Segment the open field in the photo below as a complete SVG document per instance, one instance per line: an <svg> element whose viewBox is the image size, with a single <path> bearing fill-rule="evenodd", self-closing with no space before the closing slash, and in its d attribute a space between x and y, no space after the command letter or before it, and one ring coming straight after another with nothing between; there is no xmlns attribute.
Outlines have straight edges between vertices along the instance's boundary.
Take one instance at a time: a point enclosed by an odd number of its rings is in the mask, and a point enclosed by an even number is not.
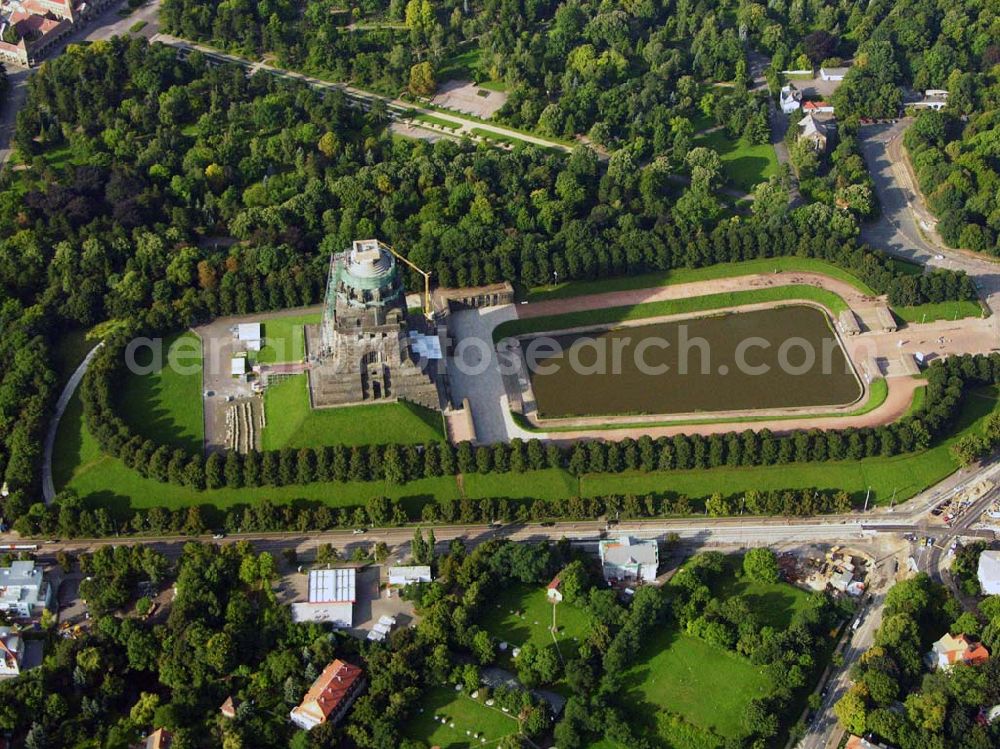
<svg viewBox="0 0 1000 749"><path fill-rule="evenodd" d="M151 439L158 444L164 443L193 452L201 451L204 438L204 426L201 387L201 342L194 333L187 332L162 340L165 353L162 366L156 371L143 375L130 374L126 379L118 405L119 412L125 420L137 433ZM136 353L136 362L141 366L149 365L152 359L148 349L139 349Z"/></svg>
<svg viewBox="0 0 1000 749"><path fill-rule="evenodd" d="M735 654L679 632L674 627L664 626L652 632L622 679L622 702L633 706L635 719L652 727L656 712L666 711L680 715L696 727L712 731L724 737L734 737L740 732L740 721L745 707L751 699L765 696L768 691L768 682L761 669ZM686 745L672 742L668 734L668 745L680 749Z"/></svg>
<svg viewBox="0 0 1000 749"><path fill-rule="evenodd" d="M738 495L753 489L761 491L809 488L832 491L843 490L851 495L856 503L862 501L868 488L872 489L871 504L888 505L895 489L895 502L904 501L957 470L958 465L950 453L950 446L964 435L980 429L984 418L999 407L995 389L968 394L954 434L928 450L889 458L875 457L857 461L838 461L754 467L731 467L677 471L666 473L626 473L615 475L586 475L581 480L583 496L633 493L640 496L648 493L675 496L685 495L693 499L706 497L717 491L725 495Z"/></svg>
<svg viewBox="0 0 1000 749"><path fill-rule="evenodd" d="M875 295L874 291L855 276L839 267L822 260L787 256L712 265L700 268L681 268L630 276L619 276L591 281L579 280L532 288L523 296L526 301L533 302L610 292L641 289L748 275L781 272L811 272L824 274L852 285L864 294Z"/></svg>
<svg viewBox="0 0 1000 749"><path fill-rule="evenodd" d="M594 280L577 280L531 288L519 295L525 301L534 302L618 291L627 291L749 275L782 272L807 272L820 273L849 284L865 295L878 296L873 289L848 271L820 259L786 256L712 265L701 268L681 268L664 271ZM984 313L978 301L961 301L892 308L896 315L903 321L918 323L947 319L981 317ZM913 275L919 275L924 271L921 266L894 258L893 263L900 271Z"/></svg>
<svg viewBox="0 0 1000 749"><path fill-rule="evenodd" d="M827 308L835 315L848 308L846 302L835 293L804 284L795 284L786 286L771 287L735 292L725 292L694 297L659 301L627 306L599 308L563 314L507 321L496 327L493 332L494 342L499 341L506 337L519 336L535 333L663 316L690 313L752 304L802 300L815 302Z"/></svg>
<svg viewBox="0 0 1000 749"><path fill-rule="evenodd" d="M928 323L940 320L953 320L971 317L984 317L984 312L982 306L978 301L952 301L950 302L934 303L910 307L894 307L893 311L897 317L908 323Z"/></svg>
<svg viewBox="0 0 1000 749"><path fill-rule="evenodd" d="M305 374L292 376L270 386L265 392L266 426L262 435L262 449L269 450L291 447L313 447L336 444L360 445L397 443L401 444L422 443L444 439L441 414L417 405L403 402L311 410Z"/></svg>
<svg viewBox="0 0 1000 749"><path fill-rule="evenodd" d="M256 361L263 363L282 363L302 361L305 357L305 343L303 326L320 322L320 317L317 313L297 316L269 317L262 325L262 334L265 340L261 349L255 356Z"/></svg>
<svg viewBox="0 0 1000 749"><path fill-rule="evenodd" d="M71 488L93 505L116 510L138 509L159 506L175 508L195 505L212 506L222 509L238 504L249 503L266 499L279 504L304 500L320 502L335 507L360 505L373 496L386 496L400 499L411 512L418 513L422 504L460 498L459 488L454 477L439 477L410 482L404 485L387 485L385 481L334 483L318 483L290 486L208 490L200 492L146 478L124 465L121 460L102 453L96 441L86 428L78 393L71 400L61 422L57 437L53 470L56 489Z"/></svg>
<svg viewBox="0 0 1000 749"><path fill-rule="evenodd" d="M528 474L508 474L494 473L484 474L472 473L463 475L462 480L464 495L471 498L503 497L528 501L536 499L554 500L574 496L579 492L579 480L564 470L551 468L532 472L529 479L525 478Z"/></svg>
<svg viewBox="0 0 1000 749"><path fill-rule="evenodd" d="M979 429L984 417L999 407L995 388L968 396L956 433L927 451L888 458L870 458L855 462L833 462L644 473L635 472L612 475L586 475L578 480L565 471L556 469L520 474L472 474L461 477L465 495L471 498L496 497L523 499L633 494L667 496L687 495L697 508L703 499L717 491L727 495L740 494L752 489L760 491L805 488L848 491L857 504L871 486L873 504L888 505L895 489L895 502L903 501L958 469L948 447L963 435ZM381 495L400 498L409 509L417 511L424 503L459 498L464 495L454 477L426 479L399 486L376 482L210 490L199 492L141 477L117 459L103 454L85 427L78 394L72 399L60 425L55 452L54 475L57 491L69 486L92 503L112 508L184 507L192 505L214 505L221 508L266 498L277 503L305 500L319 501L335 507L361 504L372 496Z"/></svg>
<svg viewBox="0 0 1000 749"><path fill-rule="evenodd" d="M692 145L695 147L702 146L711 148L718 153L722 161L722 169L727 185L749 193L757 183L765 181L771 176L777 173L777 159L774 149L770 144L756 145L747 144L743 139L734 140L722 129L693 138Z"/></svg>
<svg viewBox="0 0 1000 749"><path fill-rule="evenodd" d="M494 746L505 736L519 732L519 727L516 719L496 708L487 707L483 702L473 699L463 692L456 692L451 686L436 686L426 691L417 708L418 712L403 727L403 734L411 738L442 749L464 749L485 745L465 732L471 731L473 735L481 734L480 738L486 740L485 746ZM434 720L435 716L448 718L447 725Z"/></svg>
<svg viewBox="0 0 1000 749"><path fill-rule="evenodd" d="M764 583L751 580L745 577L737 577L737 572L741 570L743 559L741 555L731 555L726 558L727 570L713 590L714 594L720 598L729 598L736 595L743 596L747 601L751 610L759 619L762 625L783 630L789 626L796 612L809 608L810 592L784 582L772 583Z"/></svg>
<svg viewBox="0 0 1000 749"><path fill-rule="evenodd" d="M553 605L547 599L545 587L523 584L511 586L492 594L484 605L481 618L481 626L498 640L507 642L511 647L521 647L530 643L540 648L553 644L553 638L550 630L553 620ZM562 650L564 642L571 650L575 650L576 641L586 637L590 627L589 615L584 611L566 602L555 604L556 638Z"/></svg>
<svg viewBox="0 0 1000 749"><path fill-rule="evenodd" d="M456 79L464 79L477 80L480 75L480 69L481 49L477 46L473 46L447 58L441 62L439 69L435 72L435 76L438 81L444 81Z"/></svg>

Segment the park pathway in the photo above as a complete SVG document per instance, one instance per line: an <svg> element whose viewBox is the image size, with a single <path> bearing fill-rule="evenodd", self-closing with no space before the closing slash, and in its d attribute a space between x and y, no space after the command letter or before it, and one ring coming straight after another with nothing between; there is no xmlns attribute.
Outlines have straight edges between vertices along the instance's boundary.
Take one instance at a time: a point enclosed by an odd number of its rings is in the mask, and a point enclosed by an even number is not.
<svg viewBox="0 0 1000 749"><path fill-rule="evenodd" d="M104 345L102 341L92 348L88 353L67 382L57 402L56 407L51 419L45 441L42 478L43 497L46 504L51 504L56 494L52 470L52 462L55 442L60 421L71 399L80 383L97 351Z"/></svg>

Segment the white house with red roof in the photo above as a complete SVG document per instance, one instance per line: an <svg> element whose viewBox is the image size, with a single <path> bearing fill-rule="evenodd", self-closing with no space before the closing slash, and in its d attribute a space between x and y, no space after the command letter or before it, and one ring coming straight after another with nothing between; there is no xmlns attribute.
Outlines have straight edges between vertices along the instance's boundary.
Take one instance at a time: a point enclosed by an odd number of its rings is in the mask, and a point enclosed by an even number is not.
<svg viewBox="0 0 1000 749"><path fill-rule="evenodd" d="M336 723L340 720L363 689L366 683L362 669L337 658L328 665L315 681L304 697L301 703L290 712L290 720L297 726L307 731L326 722Z"/></svg>
<svg viewBox="0 0 1000 749"><path fill-rule="evenodd" d="M948 670L958 663L964 663L968 665L981 665L989 660L989 652L985 646L978 642L974 642L964 634L953 636L947 632L943 637L934 643L931 651L926 654L925 659L929 667Z"/></svg>

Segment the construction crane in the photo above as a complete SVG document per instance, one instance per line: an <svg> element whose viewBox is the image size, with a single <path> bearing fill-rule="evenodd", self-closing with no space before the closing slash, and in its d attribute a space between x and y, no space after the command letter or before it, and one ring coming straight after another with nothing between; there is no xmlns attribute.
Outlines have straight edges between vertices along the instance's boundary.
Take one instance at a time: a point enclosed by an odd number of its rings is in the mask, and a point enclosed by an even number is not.
<svg viewBox="0 0 1000 749"><path fill-rule="evenodd" d="M423 311L424 315L429 321L433 320L434 315L431 302L430 289L430 279L431 273L422 269L402 255L391 246L385 243L380 243L387 248L392 255L422 276L424 280L424 296Z"/></svg>

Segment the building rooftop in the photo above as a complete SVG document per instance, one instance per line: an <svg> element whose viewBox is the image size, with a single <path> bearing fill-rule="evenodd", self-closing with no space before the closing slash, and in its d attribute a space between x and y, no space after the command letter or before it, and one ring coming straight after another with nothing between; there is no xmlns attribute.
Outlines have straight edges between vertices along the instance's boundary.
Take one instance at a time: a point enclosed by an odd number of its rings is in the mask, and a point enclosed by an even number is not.
<svg viewBox="0 0 1000 749"><path fill-rule="evenodd" d="M953 664L961 661L976 664L989 660L989 652L981 643L973 642L964 634L953 636L947 633L932 645L932 652L939 656L944 656L947 663Z"/></svg>
<svg viewBox="0 0 1000 749"><path fill-rule="evenodd" d="M372 290L389 285L395 275L396 269L396 261L388 248L377 239L355 240L351 248L339 263L340 281L350 287L362 290Z"/></svg>
<svg viewBox="0 0 1000 749"><path fill-rule="evenodd" d="M978 566L978 578L981 584L985 582L992 582L996 584L1000 584L1000 551L996 550L984 550L980 556Z"/></svg>
<svg viewBox="0 0 1000 749"><path fill-rule="evenodd" d="M0 604L12 604L23 601L35 602L39 600L39 591L43 583L43 573L41 569L36 567L34 561L14 561L10 567L0 568Z"/></svg>
<svg viewBox="0 0 1000 749"><path fill-rule="evenodd" d="M325 722L330 715L350 693L355 684L363 675L362 669L339 659L330 663L315 681L299 705L293 712L305 715L319 723Z"/></svg>
<svg viewBox="0 0 1000 749"><path fill-rule="evenodd" d="M261 339L261 323L242 323L237 326L239 340L244 341L252 341Z"/></svg>
<svg viewBox="0 0 1000 749"><path fill-rule="evenodd" d="M431 568L427 565L409 565L407 566L397 566L389 567L388 572L389 577L403 576L413 578L431 578Z"/></svg>
<svg viewBox="0 0 1000 749"><path fill-rule="evenodd" d="M308 600L310 604L316 604L340 602L354 602L356 598L356 570L352 568L337 568L324 570L310 570L308 584L309 595Z"/></svg>
<svg viewBox="0 0 1000 749"><path fill-rule="evenodd" d="M658 546L655 540L640 541L624 536L617 540L607 540L599 542L602 562L615 565L626 565L635 564L652 565L658 563Z"/></svg>

